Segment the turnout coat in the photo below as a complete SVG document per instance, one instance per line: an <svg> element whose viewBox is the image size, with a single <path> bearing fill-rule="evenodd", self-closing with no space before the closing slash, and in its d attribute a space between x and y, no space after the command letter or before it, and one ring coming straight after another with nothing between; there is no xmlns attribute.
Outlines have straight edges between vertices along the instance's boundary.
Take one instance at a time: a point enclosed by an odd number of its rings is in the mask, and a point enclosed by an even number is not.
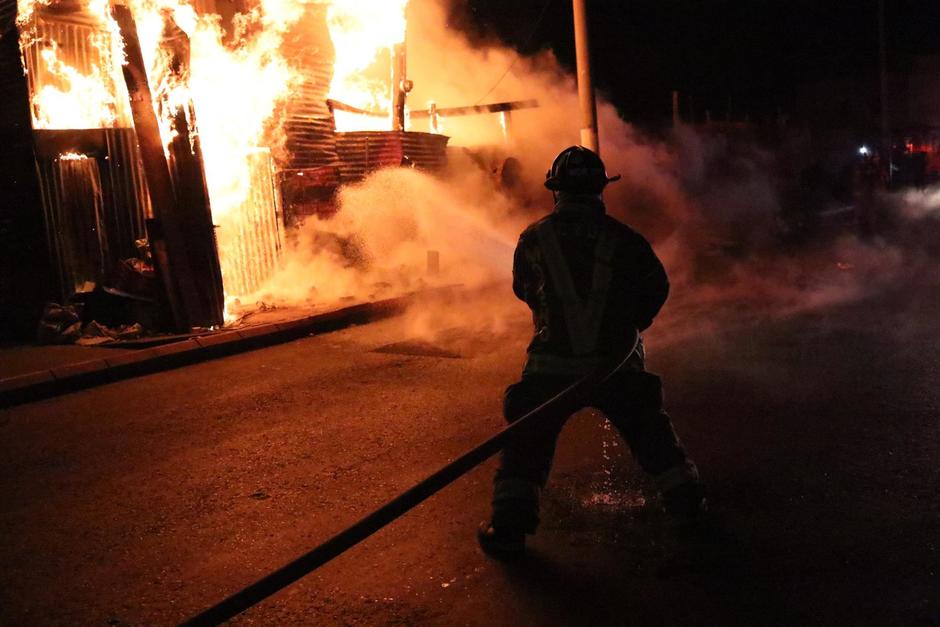
<svg viewBox="0 0 940 627"><path fill-rule="evenodd" d="M636 231L606 214L605 205L599 197L562 197L549 215L528 227L521 235L514 255L513 291L532 310L534 336L529 346L525 374L581 375L605 362L620 361L632 347L636 332L648 328L667 299L669 288L666 272L648 242Z"/></svg>

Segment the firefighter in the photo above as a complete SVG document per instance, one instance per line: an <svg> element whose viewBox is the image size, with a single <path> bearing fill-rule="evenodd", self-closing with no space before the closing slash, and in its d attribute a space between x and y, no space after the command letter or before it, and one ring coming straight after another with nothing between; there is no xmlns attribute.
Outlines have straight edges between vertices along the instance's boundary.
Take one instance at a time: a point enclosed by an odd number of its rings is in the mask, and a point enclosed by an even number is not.
<svg viewBox="0 0 940 627"><path fill-rule="evenodd" d="M601 194L607 184L621 177L608 177L600 156L588 149L577 145L560 152L546 176L545 186L554 193L554 212L527 228L521 235L514 255L513 291L532 311L535 331L520 381L506 388L503 413L508 423L515 421L590 372L622 366L587 404L602 411L625 439L642 468L653 477L662 495L666 512L681 520L693 520L705 511L704 489L694 463L687 457L662 406L661 380L644 369L644 350L637 334L649 327L666 300L669 286L665 270L645 238L607 214ZM539 522L539 493L547 481L558 437L568 416L548 421L520 434L505 446L495 478L491 521L480 524L478 539L484 551L496 557L512 557L525 553L525 535L534 533Z"/></svg>

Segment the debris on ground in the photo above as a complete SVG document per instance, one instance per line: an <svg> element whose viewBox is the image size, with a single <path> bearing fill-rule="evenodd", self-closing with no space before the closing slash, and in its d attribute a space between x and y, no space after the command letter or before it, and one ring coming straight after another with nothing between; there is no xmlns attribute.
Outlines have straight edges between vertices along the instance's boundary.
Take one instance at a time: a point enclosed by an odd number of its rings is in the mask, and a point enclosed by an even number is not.
<svg viewBox="0 0 940 627"><path fill-rule="evenodd" d="M73 343L81 336L82 328L81 312L82 306L78 304L61 305L57 303L46 303L37 330L37 340L42 344L66 344Z"/></svg>
<svg viewBox="0 0 940 627"><path fill-rule="evenodd" d="M93 320L82 329L81 337L77 339L76 343L85 346L90 346L106 344L122 340L137 339L141 337L143 333L143 328L141 324L137 323L115 327L110 327Z"/></svg>

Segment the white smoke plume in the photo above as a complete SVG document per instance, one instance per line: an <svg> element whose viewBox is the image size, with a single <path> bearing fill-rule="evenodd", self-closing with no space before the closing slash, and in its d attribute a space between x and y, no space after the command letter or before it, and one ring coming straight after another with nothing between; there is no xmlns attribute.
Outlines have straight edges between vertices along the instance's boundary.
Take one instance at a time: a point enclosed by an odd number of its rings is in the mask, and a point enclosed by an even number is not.
<svg viewBox="0 0 940 627"><path fill-rule="evenodd" d="M509 280L512 248L522 227L551 210L552 198L541 184L555 154L578 141L579 116L575 81L548 50L526 58L498 43L476 45L448 26L446 0L412 0L408 15L409 74L417 86L408 99L414 109L433 99L439 107L535 98L541 107L513 113L511 143L505 143L497 115L442 118L442 132L452 137L452 164L446 174L436 176L405 169L380 171L341 192L339 214L327 220L310 219L296 235L284 269L258 294L261 300L318 303L344 297L373 298L383 294L412 290L432 282L477 286ZM648 137L620 118L615 108L601 97L598 103L602 155L610 173L624 176L604 194L610 213L647 235L668 268L680 304L668 318L676 319L716 303L742 303L783 315L857 298L910 269L911 252L899 242L862 241L849 231L824 243L796 248L783 246L778 155L756 142L682 126L666 138ZM514 156L521 164L520 183L511 190L501 189L493 172L501 161L493 156ZM905 219L934 214L940 206L936 189L915 199L901 199ZM427 251L440 251L441 274L435 278L427 275ZM459 146L476 152L475 160L460 152ZM412 130L427 130L424 122L415 120Z"/></svg>
<svg viewBox="0 0 940 627"><path fill-rule="evenodd" d="M442 179L411 169L381 169L361 183L343 188L339 195L340 212L329 219L311 219L295 234L283 268L264 288L262 296L316 304L349 297L372 298L418 289L430 283L459 283L472 286L489 280L509 276L514 242L507 234L513 229L500 229L499 225L508 211L508 200L493 190L487 191L487 182L481 173L472 172L467 177ZM439 255L439 273L435 274L428 267L428 253Z"/></svg>

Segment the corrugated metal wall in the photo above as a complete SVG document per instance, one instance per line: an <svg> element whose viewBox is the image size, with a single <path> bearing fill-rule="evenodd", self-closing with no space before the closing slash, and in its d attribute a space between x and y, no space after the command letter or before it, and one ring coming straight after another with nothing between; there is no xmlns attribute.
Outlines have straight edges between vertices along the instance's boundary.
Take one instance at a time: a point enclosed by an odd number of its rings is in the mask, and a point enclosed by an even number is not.
<svg viewBox="0 0 940 627"><path fill-rule="evenodd" d="M250 155L251 177L250 196L229 215L224 216L217 220L217 236L223 281L227 296L247 296L256 291L278 266L283 246L282 220L274 176L274 166L269 149L259 148Z"/></svg>
<svg viewBox="0 0 940 627"><path fill-rule="evenodd" d="M108 110L114 128L35 130L33 134L41 200L41 211L46 227L46 240L57 279L55 289L58 298L64 301L86 282L100 283L121 259L139 256L135 241L146 237L145 221L149 214L149 200L139 160L136 138L132 125L126 89L110 57L110 33L75 5L57 7L40 7L26 26L29 42L22 50L30 95L45 86L69 89L48 68L40 54L55 46L57 58L82 75L102 77L105 90L114 95ZM64 153L74 153L85 158L61 159ZM30 107L34 120L40 115L32 102Z"/></svg>
<svg viewBox="0 0 940 627"><path fill-rule="evenodd" d="M173 263L178 265L174 276L180 283L189 326L221 326L224 321L224 291L219 250L205 177L200 137L195 130L198 126L192 102L186 107L177 107L173 122L174 137L168 145L168 161L175 201L172 219L179 237ZM167 215L162 218L167 224ZM196 126L190 126L191 120Z"/></svg>
<svg viewBox="0 0 940 627"><path fill-rule="evenodd" d="M442 169L446 166L446 148L449 138L443 135L405 131L360 131L354 132L336 133L337 150L340 156L341 177L343 182L354 182L362 179L369 173L382 167L410 165L419 169L432 171Z"/></svg>

